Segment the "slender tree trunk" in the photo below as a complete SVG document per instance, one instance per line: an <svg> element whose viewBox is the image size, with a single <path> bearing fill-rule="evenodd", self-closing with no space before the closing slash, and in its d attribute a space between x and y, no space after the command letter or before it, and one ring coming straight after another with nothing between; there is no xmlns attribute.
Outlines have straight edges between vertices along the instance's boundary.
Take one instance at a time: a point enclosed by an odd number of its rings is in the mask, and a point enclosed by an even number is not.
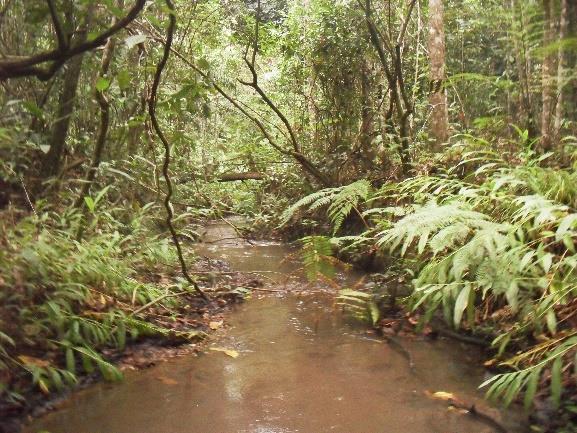
<svg viewBox="0 0 577 433"><path fill-rule="evenodd" d="M373 113L371 103L369 69L365 61L361 70L361 117L361 122L359 134L359 140L360 146L364 156L371 151L371 134L373 126Z"/></svg>
<svg viewBox="0 0 577 433"><path fill-rule="evenodd" d="M565 47L560 47L558 53L557 87L558 94L556 103L553 136L555 140L559 140L561 131L563 118L565 117L565 108L564 110L566 87L566 73L568 62ZM559 39L562 40L568 36L569 24L569 0L561 0Z"/></svg>
<svg viewBox="0 0 577 433"><path fill-rule="evenodd" d="M101 162L103 153L106 143L110 121L110 104L105 94L106 90L100 90L96 89L95 96L99 106L100 116L100 122L92 159L85 180L75 204L78 209L82 205L85 196L89 193L90 187L95 178L97 170ZM98 78L105 78L108 73L115 47L116 42L114 37L109 39L104 47L102 54L100 71ZM112 26L116 23L117 19L113 17L111 23Z"/></svg>
<svg viewBox="0 0 577 433"><path fill-rule="evenodd" d="M446 52L445 41L443 0L429 0L429 37L428 41L430 68L430 94L429 101L432 107L430 133L435 140L435 149L439 151L439 145L448 140L448 114L447 93L444 85L446 78L446 69L445 62Z"/></svg>
<svg viewBox="0 0 577 433"><path fill-rule="evenodd" d="M538 133L537 123L531 90L531 85L529 80L531 67L528 53L525 30L527 25L524 10L523 0L511 0L510 5L513 12L513 17L511 25L513 32L512 37L514 48L514 55L519 83L519 113L517 121L523 124L528 131L531 138L537 137Z"/></svg>
<svg viewBox="0 0 577 433"><path fill-rule="evenodd" d="M577 38L577 2L573 1L569 1L568 6L568 36L571 38ZM567 92L568 100L573 101L577 101L577 76L573 73L567 85ZM574 50L570 50L567 54L568 71L577 71L577 52ZM577 118L577 103L571 103L566 107L567 111L566 115L571 119Z"/></svg>
<svg viewBox="0 0 577 433"><path fill-rule="evenodd" d="M553 116L555 108L555 84L554 80L555 58L553 54L547 53L544 58L542 65L542 103L541 126L541 147L542 151L550 151L553 146ZM546 49L554 42L556 32L554 8L556 3L552 0L543 0L544 16L544 29L543 44Z"/></svg>

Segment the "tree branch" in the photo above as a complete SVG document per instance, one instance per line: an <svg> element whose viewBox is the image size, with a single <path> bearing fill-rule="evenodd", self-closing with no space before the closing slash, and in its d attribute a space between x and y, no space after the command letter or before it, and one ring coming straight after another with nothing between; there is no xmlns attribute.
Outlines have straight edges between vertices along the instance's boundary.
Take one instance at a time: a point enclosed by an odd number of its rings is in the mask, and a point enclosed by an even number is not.
<svg viewBox="0 0 577 433"><path fill-rule="evenodd" d="M95 97L98 103L100 112L100 121L96 143L94 149L92 160L87 172L85 182L82 187L79 195L74 205L77 209L82 205L84 198L88 193L91 185L95 178L97 169L100 165L107 138L110 120L110 104L105 94L105 90L101 90L95 89ZM104 78L108 72L116 44L114 38L110 38L107 42L102 53L101 64L99 78ZM113 17L111 23L113 26L116 22L117 18Z"/></svg>
<svg viewBox="0 0 577 433"><path fill-rule="evenodd" d="M56 34L58 42L58 47L60 51L66 50L68 46L68 42L64 34L62 24L59 17L58 13L54 4L54 0L47 0L47 2L53 24L54 30Z"/></svg>
<svg viewBox="0 0 577 433"><path fill-rule="evenodd" d="M401 30L399 33L396 44L400 46L402 45L406 32L407 27L414 7L416 2L416 0L411 0L411 2L409 5L408 9L407 14L404 21L403 22Z"/></svg>
<svg viewBox="0 0 577 433"><path fill-rule="evenodd" d="M101 33L93 39L74 46L68 46L63 50L60 45L57 49L26 57L16 56L7 56L0 60L0 82L12 78L18 78L30 76L34 76L43 81L47 80L55 74L64 63L73 57L96 48L106 43L109 38L130 24L140 13L144 8L146 4L147 0L136 0L134 6L129 10L125 16L105 31ZM48 66L44 67L46 63L50 63Z"/></svg>

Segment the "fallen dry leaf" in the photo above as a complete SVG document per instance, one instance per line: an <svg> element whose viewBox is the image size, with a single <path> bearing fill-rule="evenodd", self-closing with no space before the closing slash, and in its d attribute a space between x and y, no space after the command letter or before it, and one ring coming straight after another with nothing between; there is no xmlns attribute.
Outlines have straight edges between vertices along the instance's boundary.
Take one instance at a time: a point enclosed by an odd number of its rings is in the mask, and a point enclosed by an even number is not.
<svg viewBox="0 0 577 433"><path fill-rule="evenodd" d="M216 330L220 328L223 324L223 321L212 321L209 323L209 327L213 330Z"/></svg>
<svg viewBox="0 0 577 433"><path fill-rule="evenodd" d="M237 358L239 355L239 353L235 350L223 348L215 347L211 347L210 350L215 351L222 352L229 356L233 358Z"/></svg>
<svg viewBox="0 0 577 433"><path fill-rule="evenodd" d="M43 368L52 366L50 365L52 364L48 361L30 356L21 355L17 357L22 363L26 365L30 365Z"/></svg>
<svg viewBox="0 0 577 433"><path fill-rule="evenodd" d="M163 376L157 376L156 378L166 385L177 385L178 383L177 381L171 378Z"/></svg>

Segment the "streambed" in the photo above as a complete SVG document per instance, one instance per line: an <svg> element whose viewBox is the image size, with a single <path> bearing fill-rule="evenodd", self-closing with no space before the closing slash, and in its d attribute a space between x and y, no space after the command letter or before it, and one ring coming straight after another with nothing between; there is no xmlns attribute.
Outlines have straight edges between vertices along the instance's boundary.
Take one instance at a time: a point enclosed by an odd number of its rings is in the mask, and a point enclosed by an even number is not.
<svg viewBox="0 0 577 433"><path fill-rule="evenodd" d="M497 430L478 419L457 410L448 410L446 402L431 398L432 393L440 391L451 393L465 401L478 404L503 424L512 433L524 431L514 413L501 413L488 407L477 388L485 373L480 365L481 354L471 347L445 340L430 342L418 337L401 339L404 348L410 352L414 362L414 370L398 350L336 312L331 297L326 294L304 295L257 294L252 299L239 306L230 314L229 327L214 338L206 354L173 359L145 371L127 373L125 381L117 384L98 384L75 394L63 408L45 416L29 427L28 432L48 431L52 433L371 433L490 433ZM276 284L299 285L298 266L290 257L293 251L285 245L267 242L250 245L234 237L234 230L218 223L208 231L198 253L229 261L233 269L243 271L266 271L272 288ZM344 273L340 278L344 284L358 276Z"/></svg>

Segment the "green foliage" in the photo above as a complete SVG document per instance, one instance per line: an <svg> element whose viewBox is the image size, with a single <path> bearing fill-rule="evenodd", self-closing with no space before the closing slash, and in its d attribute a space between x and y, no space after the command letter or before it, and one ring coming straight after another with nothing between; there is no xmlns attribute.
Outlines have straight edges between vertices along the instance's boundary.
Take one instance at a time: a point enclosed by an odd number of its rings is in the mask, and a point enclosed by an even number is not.
<svg viewBox="0 0 577 433"><path fill-rule="evenodd" d="M0 260L0 271L4 277L0 282L2 289L0 297L3 305L3 328L7 331L0 333L0 368L14 375L19 368L30 373L31 382L47 393L75 383L77 374L98 371L106 380L119 380L123 375L102 356L102 349L111 348L121 351L129 340L133 340L142 335L160 335L189 339L199 336L195 330L177 333L131 315L133 310L158 298L169 289L137 279L137 272L145 271L171 259L171 250L166 241L148 235L149 205L124 224L113 216L120 217L117 210L105 207L95 208L106 192L108 187L90 201L93 221L81 242L76 240L77 224L83 224L81 214L73 210L62 215L44 213L40 220L34 216L22 219L15 228L5 234ZM36 356L41 351L61 352L61 361L47 360ZM168 298L164 303L166 307L176 306L177 300ZM2 391L7 395L16 391L6 388Z"/></svg>
<svg viewBox="0 0 577 433"><path fill-rule="evenodd" d="M304 265L305 274L310 281L313 281L322 276L328 278L332 278L335 273L334 261L332 257L333 252L331 243L329 238L322 236L310 236L301 239L302 247L301 253Z"/></svg>
<svg viewBox="0 0 577 433"><path fill-rule="evenodd" d="M337 305L342 306L343 310L359 320L367 322L374 326L378 323L381 317L381 312L378 303L378 297L379 296L359 291L350 289L344 289L339 291L336 301Z"/></svg>
<svg viewBox="0 0 577 433"><path fill-rule="evenodd" d="M327 211L327 215L333 227L333 233L336 233L341 227L346 217L354 210L360 216L357 206L361 200L366 200L371 192L371 185L367 180L362 179L351 184L340 187L331 188L327 188L306 196L302 198L285 210L281 218L281 225L286 224L301 208L305 208L310 212L314 211L322 207L328 206Z"/></svg>
<svg viewBox="0 0 577 433"><path fill-rule="evenodd" d="M564 356L574 350L576 339L563 337L564 332L559 329L557 316L559 309L575 295L575 268L577 264L574 247L576 214L572 212L574 200L571 179L574 174L568 171L544 169L531 163L512 169L485 160L484 168L478 171L481 181L474 186L450 177L431 179L415 178L399 185L400 197L410 196L426 205L417 204L411 205L409 214L395 221L391 227L375 235L376 244L392 252L398 250L402 256L409 254L420 259L421 264L414 280L413 308L425 306L427 319L439 308L447 320L459 326L465 313L469 327L475 327L478 311L487 308L499 309L508 304L508 312L520 325L511 328L493 342L502 354L510 340L533 332L541 334L545 328L550 335L546 342L508 361L504 365L523 368L516 372L499 375L484 384L491 385L488 394L509 404L521 390L526 390L526 404L532 403L544 366L552 364L551 391L553 401L559 403L562 366L573 363L573 359ZM493 170L487 170L487 164L493 164ZM441 205L429 200L441 200ZM453 195L460 190L461 196Z"/></svg>
<svg viewBox="0 0 577 433"><path fill-rule="evenodd" d="M332 239L344 253L354 248L366 251L374 247L411 260L414 273L411 308L424 311L423 321L428 321L438 310L453 326L474 329L481 321L503 328L493 342L503 366L517 370L499 375L486 382L489 396L509 404L523 391L527 405L531 404L538 390L548 383L552 401L558 405L562 395L563 374L575 363L576 342L572 328L562 318L570 314L577 291L575 282L577 263L575 243L577 236L577 215L575 211L574 172L570 169L551 169L540 166L544 158L532 158L529 152L524 164L512 167L499 155L487 149L461 152L462 159L443 174L435 176L419 176L384 186L372 195L358 194L359 200L354 206L368 208L363 214L372 225L361 234ZM363 292L346 290L338 295L338 302L359 318L372 322L377 317L374 296ZM285 214L292 215L300 208L314 209L334 203L343 188L322 190L299 200ZM540 335L540 343L528 347L509 360L502 360L508 346L526 341L533 335ZM514 325L503 325L492 317L503 317ZM331 245L329 240L321 238L325 245ZM383 202L390 206L379 207Z"/></svg>
<svg viewBox="0 0 577 433"><path fill-rule="evenodd" d="M487 393L490 398L503 400L504 404L508 406L516 398L520 392L525 391L524 403L527 410L531 406L543 377L545 371L549 369L549 381L551 400L556 409L560 406L563 382L562 373L563 365L573 363L574 359L568 359L567 355L574 355L577 348L577 338L574 332L551 341L535 346L530 353L518 355L506 363L514 368L531 357L531 365L527 367L511 373L498 374L484 382L480 387L489 387Z"/></svg>

